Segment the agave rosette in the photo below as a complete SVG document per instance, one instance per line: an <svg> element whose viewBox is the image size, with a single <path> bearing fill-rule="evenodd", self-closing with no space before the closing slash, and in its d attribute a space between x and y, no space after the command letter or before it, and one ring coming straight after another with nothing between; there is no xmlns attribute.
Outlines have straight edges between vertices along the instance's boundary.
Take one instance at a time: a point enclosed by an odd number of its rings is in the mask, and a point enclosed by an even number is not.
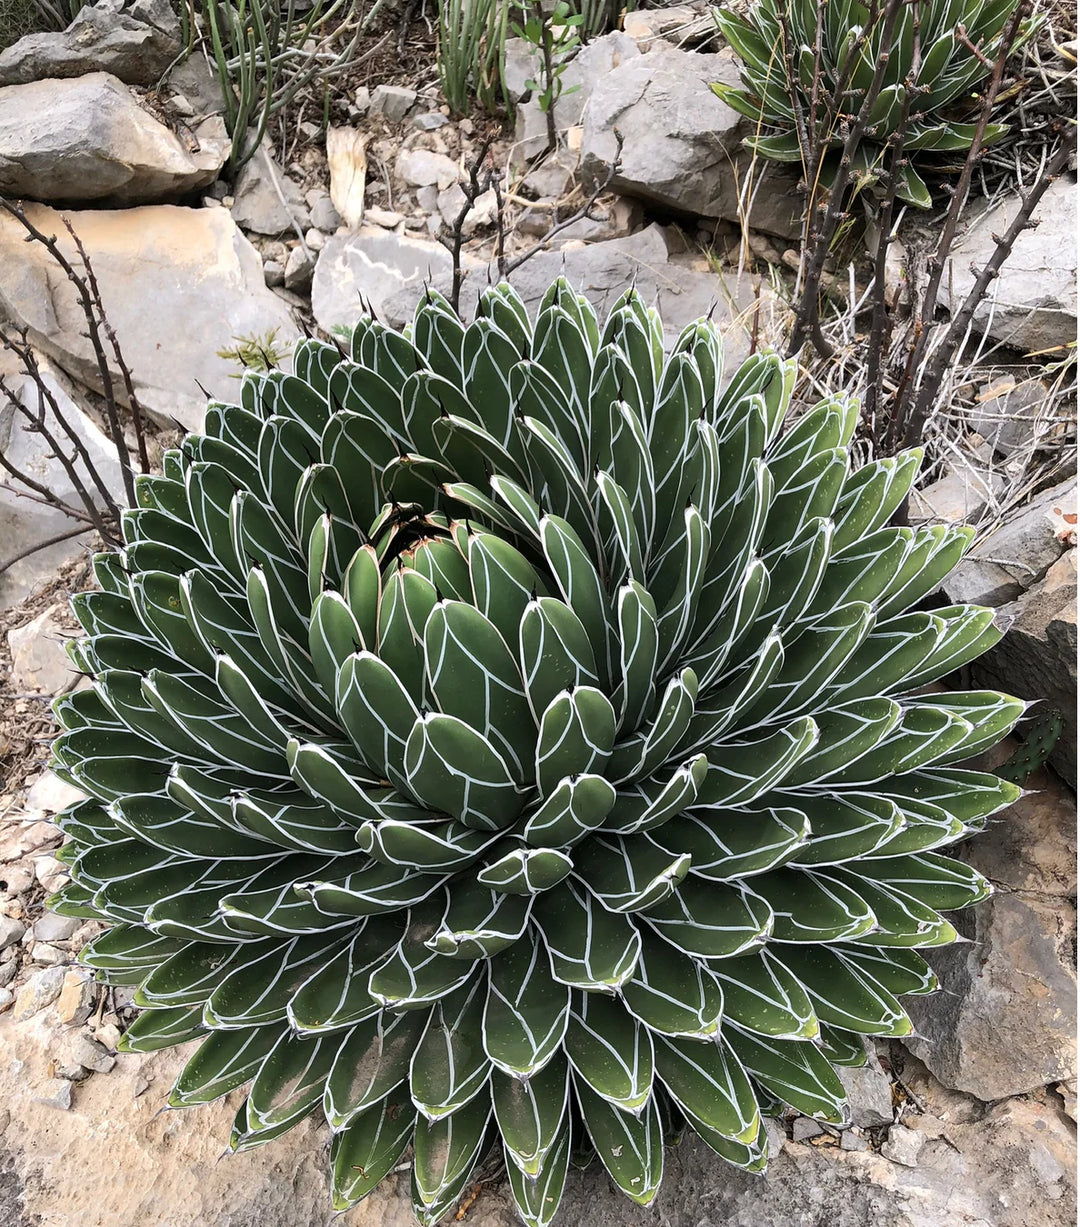
<svg viewBox="0 0 1080 1227"><path fill-rule="evenodd" d="M269 1141L320 1106L331 1126L335 1204L363 1198L412 1146L414 1205L426 1224L451 1210L485 1155L501 1146L516 1203L528 1224L552 1220L571 1158L596 1154L621 1190L647 1204L661 1183L663 1142L686 1124L729 1162L758 1171L767 1161L763 1116L784 1104L831 1123L846 1115L837 1065L863 1063L865 1037L909 1034L902 997L936 987L920 953L957 936L940 912L980 901L989 887L974 869L941 853L1019 795L1016 786L957 764L1003 737L1025 705L1000 694L925 691L997 641L989 611L967 605L912 612L963 555L971 530L888 526L919 466L917 451L849 470L856 403L830 399L783 428L796 368L773 355L756 354L725 380L718 329L697 321L665 352L660 319L630 290L601 324L586 300L557 281L532 322L508 286L487 289L468 328L437 294L426 295L404 335L363 318L347 353L313 339L297 344L293 373L246 374L237 405L210 404L204 430L164 456L164 475L140 477L121 552L94 559L100 590L74 600L85 635L69 652L94 685L57 702L56 772L90 795L61 816L72 881L51 903L58 911L110 923L81 955L105 982L137 985L138 1016L122 1042L137 1052L203 1038L171 1092L170 1105L200 1104L250 1082L231 1140L237 1151Z"/></svg>
<svg viewBox="0 0 1080 1227"><path fill-rule="evenodd" d="M710 88L732 108L764 128L746 139L746 145L767 158L791 162L802 161L793 96L803 117L816 115L827 136L827 146L838 153L847 138L844 126L831 101L839 86L845 115L858 114L882 56L886 61L882 85L851 167L856 182L870 178L880 168L887 143L902 121L906 83L910 77L917 90L909 100L903 147L909 159L900 176L897 195L912 205L929 208L932 196L909 156L927 153L967 153L976 137L976 123L963 121L973 92L987 77L1018 0L917 0L901 4L891 38L878 8L876 17L858 0L842 0L819 5L815 0L754 0L744 14L722 7L713 10L720 32L739 57L742 88L715 82ZM1005 124L987 124L981 141L990 144L1008 131ZM1029 38L1037 25L1031 19L1023 24L1018 42ZM872 31L852 60L852 53L868 24ZM828 181L835 172L835 158L821 169ZM792 64L792 81L788 82L785 54ZM820 51L815 52L820 14Z"/></svg>

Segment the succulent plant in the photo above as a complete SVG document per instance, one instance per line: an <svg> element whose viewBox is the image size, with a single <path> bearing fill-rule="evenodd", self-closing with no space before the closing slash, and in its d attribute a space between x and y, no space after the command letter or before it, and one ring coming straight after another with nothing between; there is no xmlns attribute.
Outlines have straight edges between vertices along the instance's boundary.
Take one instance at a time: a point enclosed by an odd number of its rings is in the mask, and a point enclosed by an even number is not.
<svg viewBox="0 0 1080 1227"><path fill-rule="evenodd" d="M926 692L998 639L989 611L967 605L911 612L964 554L971 530L888 526L918 469L918 451L848 470L857 403L832 398L784 425L797 370L774 355L756 354L725 378L721 334L706 320L689 325L666 354L659 316L631 289L603 321L560 279L531 321L512 288L487 288L466 328L440 296L428 292L404 334L362 318L347 354L313 339L297 344L293 371L246 375L237 405L210 403L205 426L138 483L138 507L124 514L125 549L94 559L100 589L73 602L86 635L68 650L94 684L57 702L56 772L90 796L61 815L72 882L51 901L56 911L109 922L80 956L104 981L138 986L125 1048L141 1052L203 1037L168 1099L173 1107L203 1103L250 1082L230 1143L238 1151L273 1139L320 1106L332 1128L333 1200L341 1208L368 1194L413 1145L413 1200L425 1224L451 1210L492 1146L502 1147L513 1195L527 1224L552 1221L570 1161L595 1155L634 1202L649 1203L661 1182L663 1143L687 1125L728 1162L756 1171L766 1164L764 1117L786 1104L831 1123L845 1119L845 1093L835 1067L865 1060L864 1037L909 1033L902 997L936 986L919 949L949 943L956 931L939 913L983 899L986 880L940 850L976 831L1020 789L958 764L1005 735L1025 704L997 693Z"/></svg>
<svg viewBox="0 0 1080 1227"><path fill-rule="evenodd" d="M852 169L856 183L869 181L881 167L887 141L900 125L908 78L918 88L910 100L903 147L906 154L967 152L976 137L976 124L964 121L965 101L987 76L1018 0L916 0L900 4L895 29L888 29L883 18L884 6L868 7L857 0L753 0L744 14L723 7L713 11L723 36L739 57L743 89L719 82L710 87L726 104L764 128L746 139L746 145L768 159L792 162L802 161L795 106L807 122L814 116L829 148L839 152L846 139L844 116L856 116L872 83L880 56L888 57L883 81ZM930 192L909 158L898 183L899 198L919 207L931 207ZM995 141L1008 129L1000 124L989 124L982 137L984 145ZM830 181L835 168L828 164L819 169L824 181ZM853 50L868 26L870 35L856 55ZM1034 25L1028 21L1020 36L1029 37ZM820 15L820 59L815 55ZM791 65L790 83L784 59Z"/></svg>

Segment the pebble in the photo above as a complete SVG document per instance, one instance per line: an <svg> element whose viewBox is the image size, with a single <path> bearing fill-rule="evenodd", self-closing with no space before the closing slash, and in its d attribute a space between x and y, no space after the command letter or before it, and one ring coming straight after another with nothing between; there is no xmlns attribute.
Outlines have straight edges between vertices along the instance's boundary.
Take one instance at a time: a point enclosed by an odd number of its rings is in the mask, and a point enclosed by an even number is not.
<svg viewBox="0 0 1080 1227"><path fill-rule="evenodd" d="M846 1130L841 1135L841 1149L845 1151L864 1151L868 1149L867 1141L854 1130Z"/></svg>
<svg viewBox="0 0 1080 1227"><path fill-rule="evenodd" d="M72 957L69 952L47 943L35 942L32 951L32 958L34 962L48 967L57 967L69 965Z"/></svg>
<svg viewBox="0 0 1080 1227"><path fill-rule="evenodd" d="M414 116L411 122L413 126L421 131L432 131L447 125L449 121L447 117L437 112L430 112Z"/></svg>
<svg viewBox="0 0 1080 1227"><path fill-rule="evenodd" d="M5 1011L12 1003L14 999L14 993L9 987L0 988L0 1012Z"/></svg>
<svg viewBox="0 0 1080 1227"><path fill-rule="evenodd" d="M71 1026L85 1022L92 1012L96 996L96 985L88 973L81 969L73 969L66 972L63 987L56 1004L57 1013L61 1023Z"/></svg>
<svg viewBox="0 0 1080 1227"><path fill-rule="evenodd" d="M398 212L377 207L368 207L365 211L365 216L364 220L378 226L388 229L394 229L404 220L404 216Z"/></svg>
<svg viewBox="0 0 1080 1227"><path fill-rule="evenodd" d="M62 916L47 911L34 925L34 936L37 941L51 943L66 941L73 935L82 923L81 918Z"/></svg>
<svg viewBox="0 0 1080 1227"><path fill-rule="evenodd" d="M398 177L411 186L418 187L437 186L441 191L457 181L459 176L458 166L453 160L444 154L422 149L402 150L396 161L396 170Z"/></svg>
<svg viewBox="0 0 1080 1227"><path fill-rule="evenodd" d="M370 109L375 112L381 112L390 122L399 122L405 119L408 112L416 102L418 97L417 91L406 87L381 84L370 94ZM359 96L355 100L359 107Z"/></svg>
<svg viewBox="0 0 1080 1227"><path fill-rule="evenodd" d="M18 965L14 959L8 962L0 965L0 988L6 988L15 977Z"/></svg>
<svg viewBox="0 0 1080 1227"><path fill-rule="evenodd" d="M100 1041L84 1035L79 1035L75 1040L71 1050L72 1059L80 1065L91 1071L107 1073L116 1065L116 1059Z"/></svg>
<svg viewBox="0 0 1080 1227"><path fill-rule="evenodd" d="M302 246L296 246L290 253L284 269L284 285L287 290L302 292L311 287L315 265L315 252L305 252Z"/></svg>
<svg viewBox="0 0 1080 1227"><path fill-rule="evenodd" d="M801 1142L820 1135L825 1131L817 1121L807 1117L797 1117L793 1123L792 1130L792 1137L794 1141Z"/></svg>
<svg viewBox="0 0 1080 1227"><path fill-rule="evenodd" d="M62 989L65 977L65 970L61 967L48 967L32 974L21 988L15 1001L14 1014L16 1021L21 1021L32 1016L56 1001Z"/></svg>
<svg viewBox="0 0 1080 1227"><path fill-rule="evenodd" d="M263 269L265 284L271 288L284 285L285 269L284 264L274 260L268 260L263 264Z"/></svg>
<svg viewBox="0 0 1080 1227"><path fill-rule="evenodd" d="M329 234L335 232L342 223L341 217L328 194L321 191L312 204L309 200L310 214L312 225L320 231Z"/></svg>
<svg viewBox="0 0 1080 1227"><path fill-rule="evenodd" d="M890 1129L887 1139L881 1148L881 1154L892 1162L909 1167L918 1167L918 1158L924 1138L917 1132L903 1125L896 1125Z"/></svg>
<svg viewBox="0 0 1080 1227"><path fill-rule="evenodd" d="M20 921L7 916L0 916L0 951L22 940L26 928Z"/></svg>
<svg viewBox="0 0 1080 1227"><path fill-rule="evenodd" d="M38 810L46 813L55 814L84 799L87 795L76 787L61 780L50 770L45 770L35 781L28 791L26 799L26 807L31 810Z"/></svg>
<svg viewBox="0 0 1080 1227"><path fill-rule="evenodd" d="M70 1081L59 1078L54 1078L46 1082L41 1089L41 1093L34 1097L36 1102L61 1110L70 1110L72 1103L72 1085Z"/></svg>
<svg viewBox="0 0 1080 1227"><path fill-rule="evenodd" d="M78 1082L83 1081L89 1077L92 1071L75 1062L66 1062L53 1065L57 1077L70 1082Z"/></svg>
<svg viewBox="0 0 1080 1227"><path fill-rule="evenodd" d="M314 252L318 252L322 250L326 243L326 235L318 228L312 227L305 232L304 239L309 249Z"/></svg>

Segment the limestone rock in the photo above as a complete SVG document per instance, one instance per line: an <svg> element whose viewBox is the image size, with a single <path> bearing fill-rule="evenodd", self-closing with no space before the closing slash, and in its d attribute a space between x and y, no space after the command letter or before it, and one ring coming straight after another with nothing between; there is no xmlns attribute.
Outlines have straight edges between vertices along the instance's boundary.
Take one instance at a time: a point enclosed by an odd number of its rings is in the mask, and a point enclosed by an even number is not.
<svg viewBox="0 0 1080 1227"><path fill-rule="evenodd" d="M18 920L11 917L0 915L0 950L4 950L21 940L25 931L24 925Z"/></svg>
<svg viewBox="0 0 1080 1227"><path fill-rule="evenodd" d="M283 281L286 289L295 292L302 293L307 291L310 287L314 271L316 259L316 254L311 251L305 251L303 247L298 245L290 251L283 273Z"/></svg>
<svg viewBox="0 0 1080 1227"><path fill-rule="evenodd" d="M753 229L790 238L799 236L802 200L795 190L795 174L772 167L760 169L742 208L739 200L748 175L748 159L741 147L749 123L712 93L708 85L715 81L738 84L738 70L732 53L700 54L665 46L625 61L599 80L584 110L581 167L585 182L605 180L616 153L616 128L624 138L620 167L611 184L614 189L682 214L739 221L745 216Z"/></svg>
<svg viewBox="0 0 1080 1227"><path fill-rule="evenodd" d="M416 187L437 186L440 191L448 188L459 179L459 171L458 164L444 154L422 149L406 149L398 155L395 167L398 178L410 186Z"/></svg>
<svg viewBox="0 0 1080 1227"><path fill-rule="evenodd" d="M233 204L230 211L234 220L242 229L262 235L276 236L293 231L295 227L306 228L310 219L308 208L298 185L290 179L271 157L264 146L260 147L239 171L233 192Z"/></svg>
<svg viewBox="0 0 1080 1227"><path fill-rule="evenodd" d="M636 41L620 31L615 31L587 43L564 68L561 78L562 93L554 105L555 128L562 134L580 123L588 100L599 82L616 67L639 57ZM515 142L511 157L515 165L523 165L542 153L548 144L547 119L536 97L518 103L515 120ZM526 93L525 81L537 77L538 62L531 54L531 47L525 40L513 39L507 43L524 44L524 48L515 48L511 63L511 96L519 98Z"/></svg>
<svg viewBox="0 0 1080 1227"><path fill-rule="evenodd" d="M973 941L930 952L929 957L945 991L927 997L909 998L906 1006L921 1038L904 1042L947 1085L988 1101L1024 1093L1075 1075L1076 987L1071 951L1075 938L1075 908L1065 901L1002 891L961 920Z"/></svg>
<svg viewBox="0 0 1080 1227"><path fill-rule="evenodd" d="M96 986L88 973L80 969L71 969L66 972L63 987L56 1003L57 1016L62 1024L70 1026L80 1025L88 1019L93 1010L96 994Z"/></svg>
<svg viewBox="0 0 1080 1227"><path fill-rule="evenodd" d="M867 1063L861 1067L838 1067L838 1072L847 1094L851 1124L861 1128L871 1128L893 1123L892 1081L883 1068L872 1042L864 1040L867 1053Z"/></svg>
<svg viewBox="0 0 1080 1227"><path fill-rule="evenodd" d="M1077 678L1077 550L1072 548L1050 567L1043 579L1016 601L997 609L997 621L1008 630L1003 639L971 665L972 684L1000 689L1026 699L1041 700L1060 711L1064 719L1064 728L1049 761L1064 780L1075 788L1077 768L1076 682Z"/></svg>
<svg viewBox="0 0 1080 1227"><path fill-rule="evenodd" d="M981 390L977 403L968 416L970 427L989 442L997 452L1005 456L1029 452L1043 441L1051 439L1061 428L1061 424L1055 421L1052 412L1051 390L1043 379L1026 378L1019 383L1007 376Z"/></svg>
<svg viewBox="0 0 1080 1227"><path fill-rule="evenodd" d="M0 450L11 465L51 491L65 503L82 512L84 505L76 486L76 479L99 509L105 505L104 495L94 483L81 456L73 461L74 478L63 468L43 434L28 430L28 419L9 402L0 407ZM13 555L79 526L60 510L24 499L16 492L24 488L5 471L0 474L0 539L3 553ZM42 376L62 418L69 424L113 500L122 505L123 487L115 448L73 398L67 381L46 362L41 362ZM64 563L84 551L87 537L76 537L34 552L0 573L0 608L7 608L24 598ZM19 282L34 313L49 316L53 306L48 297L55 282L45 275L34 284L29 272L42 249L28 246L0 221L0 302L5 302L7 285ZM3 373L8 386L21 405L36 415L39 409L38 394L32 381L4 357ZM65 444L67 438L59 424L53 405L47 402L45 423L52 436ZM72 328L85 328L85 321L78 325L72 316ZM80 337L80 345L89 352L89 343ZM57 269L55 279L69 285Z"/></svg>
<svg viewBox="0 0 1080 1227"><path fill-rule="evenodd" d="M72 681L72 666L64 650L64 643L70 634L60 626L56 616L63 611L63 606L55 605L45 610L29 623L8 632L8 643L12 659L10 678L13 686L17 691L56 695Z"/></svg>
<svg viewBox="0 0 1080 1227"><path fill-rule="evenodd" d="M182 50L175 16L159 26L130 11L118 12L109 3L84 7L65 31L30 34L0 52L0 87L51 78L72 78L99 71L109 73L127 84L149 86L157 81Z"/></svg>
<svg viewBox="0 0 1080 1227"><path fill-rule="evenodd" d="M392 122L402 122L412 107L416 104L418 97L417 91L407 87L387 84L380 84L371 92L370 111L381 113Z"/></svg>
<svg viewBox="0 0 1080 1227"><path fill-rule="evenodd" d="M689 322L713 310L726 334L726 368L731 374L749 351L749 337L737 319L755 302L750 281L724 283L716 274L671 264L662 229L654 224L630 237L540 253L516 269L509 279L534 313L552 280L561 274L584 293L602 315L627 288L627 268L635 268L637 287L649 302L656 301L669 334L673 336ZM367 227L356 234L330 237L317 265L312 292L313 313L323 330L354 325L361 313L360 296L370 302L378 317L395 327L411 318L425 281L444 293L450 292L451 256L442 246ZM468 257L463 262L466 275L461 304L463 313L468 319L480 289L498 278L497 270ZM768 309L767 295L762 296L762 310Z"/></svg>
<svg viewBox="0 0 1080 1227"><path fill-rule="evenodd" d="M229 144L220 118L212 118L196 131L198 149L192 149L139 103L122 81L102 72L66 80L46 80L0 88L0 191L11 196L55 202L100 202L134 204L176 199L213 181L229 155Z"/></svg>
<svg viewBox="0 0 1080 1227"><path fill-rule="evenodd" d="M236 338L262 336L276 328L278 345L287 345L299 333L290 311L263 283L261 260L225 210L155 206L123 211L98 210L68 214L90 255L108 314L133 375L135 391L145 409L167 425L177 420L187 429L198 429L206 402L199 383L212 395L229 401L236 393L236 365L216 353ZM0 306L12 320L29 328L31 338L73 377L95 388L98 374L73 290L41 249L23 242L23 231L11 218L0 219ZM72 250L56 213L36 206L28 213L42 229L59 235L63 248Z"/></svg>
<svg viewBox="0 0 1080 1227"><path fill-rule="evenodd" d="M993 498L1004 490L1004 480L973 457L958 457L950 463L944 476L924 487L912 491L909 506L909 513L912 523L972 524L977 521Z"/></svg>
<svg viewBox="0 0 1080 1227"><path fill-rule="evenodd" d="M57 1000L63 987L65 972L63 967L49 967L32 974L19 991L15 1001L13 1015L16 1021L28 1019Z"/></svg>
<svg viewBox="0 0 1080 1227"><path fill-rule="evenodd" d="M45 770L35 781L28 791L26 799L26 807L30 810L37 810L50 814L56 814L67 807L85 798L85 794L73 786L61 780L50 770Z"/></svg>
<svg viewBox="0 0 1080 1227"><path fill-rule="evenodd" d="M1020 351L1042 351L1065 346L1077 339L1077 250L1075 240L1077 224L1076 182L1067 173L1052 183L1035 211L1038 227L1022 233L974 316L975 330L987 326L991 337ZM983 201L968 206L968 228L954 246L938 298L941 304L955 311L963 303L975 279L970 267L981 270L995 250L994 234L1003 234L1017 211L1018 201L1011 197L987 211Z"/></svg>

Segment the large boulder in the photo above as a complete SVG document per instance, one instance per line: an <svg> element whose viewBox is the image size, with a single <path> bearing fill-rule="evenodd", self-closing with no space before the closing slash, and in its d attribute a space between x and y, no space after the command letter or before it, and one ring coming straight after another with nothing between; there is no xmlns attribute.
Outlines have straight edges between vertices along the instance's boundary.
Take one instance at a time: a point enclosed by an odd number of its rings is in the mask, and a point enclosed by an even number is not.
<svg viewBox="0 0 1080 1227"><path fill-rule="evenodd" d="M791 239L800 235L803 202L793 172L760 165L751 172L750 159L741 142L751 129L747 121L718 98L709 88L711 82L739 83L738 68L730 50L705 55L665 46L625 61L600 78L590 96L583 115L581 170L586 181L604 181L617 152L616 131L624 138L619 169L612 182L613 189L681 214L743 222L751 228Z"/></svg>
<svg viewBox="0 0 1080 1227"><path fill-rule="evenodd" d="M288 344L299 332L288 306L265 286L260 257L224 209L193 209L161 204L126 210L94 210L66 214L91 258L105 307L132 372L136 394L144 408L163 423L198 429L205 405L204 387L210 395L230 399L236 395L236 364L217 353L238 338L263 338L275 330L277 345ZM14 323L28 328L32 339L75 379L98 391L98 370L73 288L40 245L26 243L23 228L6 214L0 221L0 307ZM58 212L43 206L30 206L27 215L43 232L57 234L63 249L79 264Z"/></svg>
<svg viewBox="0 0 1080 1227"><path fill-rule="evenodd" d="M230 144L219 116L203 122L187 143L146 109L122 82L102 72L67 80L46 80L0 88L0 193L50 202L134 204L177 199L214 181L229 155Z"/></svg>
<svg viewBox="0 0 1080 1227"><path fill-rule="evenodd" d="M109 73L127 84L149 86L154 85L182 50L176 18L166 0L138 0L126 11L117 12L115 5L107 2L84 7L65 31L28 34L0 52L0 87L51 78L70 78L100 71Z"/></svg>
<svg viewBox="0 0 1080 1227"><path fill-rule="evenodd" d="M1005 345L1027 352L1061 349L1077 340L1077 185L1071 175L1064 175L1052 183L1033 214L1039 225L1020 234L1009 256L974 314L974 325ZM974 283L975 271L981 270L995 251L996 237L1004 233L1016 214L1020 202L1014 195L987 210L985 202L974 203L967 209L967 228L950 252L949 267L939 292L939 303L952 310L958 310Z"/></svg>
<svg viewBox="0 0 1080 1227"><path fill-rule="evenodd" d="M635 285L648 301L657 303L670 340L689 322L711 312L727 333L726 369L731 373L749 351L749 336L738 317L746 318L756 302L750 279L728 282L713 272L670 261L662 229L655 224L628 237L536 254L513 272L508 278L534 313L551 282L561 274L587 297L602 316L628 287L628 269L633 269ZM314 316L324 330L353 326L363 311L361 298L390 326L400 326L411 318L426 283L448 295L451 281L451 259L444 247L368 226L355 234L339 234L329 239L316 266L312 296ZM479 291L499 276L496 268L467 257L463 262L465 280L461 298L462 313L469 319ZM769 310L769 296L762 294L761 311Z"/></svg>

